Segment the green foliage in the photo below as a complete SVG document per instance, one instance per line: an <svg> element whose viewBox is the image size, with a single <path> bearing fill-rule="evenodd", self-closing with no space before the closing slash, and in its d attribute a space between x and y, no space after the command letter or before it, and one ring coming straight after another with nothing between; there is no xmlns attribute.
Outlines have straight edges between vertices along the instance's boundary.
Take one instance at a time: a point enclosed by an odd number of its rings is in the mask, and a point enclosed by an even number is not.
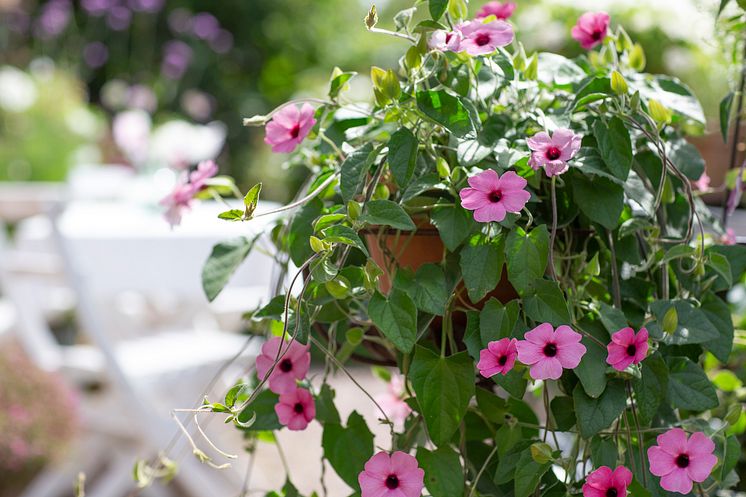
<svg viewBox="0 0 746 497"><path fill-rule="evenodd" d="M358 474L365 463L373 454L373 436L361 415L353 411L348 418L346 427L334 422L326 422L322 437L322 445L325 457L343 481L354 489L358 489Z"/></svg>
<svg viewBox="0 0 746 497"><path fill-rule="evenodd" d="M204 265L202 272L202 284L205 294L210 301L214 300L223 289L230 279L230 278L247 256L252 248L253 242L244 237L240 237L229 241L222 242L214 246L210 255Z"/></svg>

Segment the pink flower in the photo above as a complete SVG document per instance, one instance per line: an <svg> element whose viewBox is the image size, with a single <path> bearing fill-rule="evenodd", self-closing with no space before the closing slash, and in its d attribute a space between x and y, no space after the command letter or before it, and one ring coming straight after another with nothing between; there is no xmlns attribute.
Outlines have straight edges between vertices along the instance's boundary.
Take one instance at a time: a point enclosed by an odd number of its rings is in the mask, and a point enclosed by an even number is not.
<svg viewBox="0 0 746 497"><path fill-rule="evenodd" d="M517 342L518 360L525 364L530 365L530 376L536 380L559 379L563 372L563 368L572 369L577 367L586 351L586 347L580 343L582 338L580 334L572 330L569 326L563 325L554 330L551 324L545 323L525 333L523 340Z"/></svg>
<svg viewBox="0 0 746 497"><path fill-rule="evenodd" d="M660 484L665 490L687 494L692 490L693 482L703 482L710 474L718 459L713 454L715 444L702 432L693 433L688 441L685 431L679 428L675 428L657 437L657 446L650 447L647 452L650 463L650 470L653 475L661 477Z"/></svg>
<svg viewBox="0 0 746 497"><path fill-rule="evenodd" d="M699 179L693 183L695 188L700 191L707 191L710 187L711 179L706 172L703 172Z"/></svg>
<svg viewBox="0 0 746 497"><path fill-rule="evenodd" d="M613 470L606 466L602 466L588 475L582 489L583 497L626 497L627 493L627 487L631 484L633 475L630 470L625 467L620 466Z"/></svg>
<svg viewBox="0 0 746 497"><path fill-rule="evenodd" d="M631 327L627 327L615 332L612 336L612 342L607 345L608 356L606 362L619 371L624 371L630 364L638 364L644 360L647 354L648 348L648 331L642 327L636 335Z"/></svg>
<svg viewBox="0 0 746 497"><path fill-rule="evenodd" d="M375 400L386 415L397 427L402 427L406 419L412 411L409 405L404 401L403 397L405 393L404 378L398 374L394 374L388 384L387 391L380 395L376 396Z"/></svg>
<svg viewBox="0 0 746 497"><path fill-rule="evenodd" d="M477 365L481 375L488 378L498 373L504 375L508 373L514 366L517 355L516 339L503 338L497 341L493 341L489 342L487 348L480 351L480 359Z"/></svg>
<svg viewBox="0 0 746 497"><path fill-rule="evenodd" d="M726 245L734 245L738 242L734 230L731 228L727 228L726 233L721 236L720 239L721 244Z"/></svg>
<svg viewBox="0 0 746 497"><path fill-rule="evenodd" d="M501 178L496 171L489 169L467 179L470 186L459 191L463 208L474 211L474 219L479 222L502 221L505 217L507 212L517 213L522 210L531 195L526 189L527 181L512 171L507 171Z"/></svg>
<svg viewBox="0 0 746 497"><path fill-rule="evenodd" d="M453 31L439 30L433 32L429 42L429 47L434 50L457 52L461 51L460 47L463 36L461 32L457 29Z"/></svg>
<svg viewBox="0 0 746 497"><path fill-rule="evenodd" d="M306 137L316 122L313 107L306 103L300 107L293 105L287 105L274 114L271 121L265 127L265 143L272 146L272 152L292 152Z"/></svg>
<svg viewBox="0 0 746 497"><path fill-rule="evenodd" d="M179 179L172 192L165 197L160 201L160 205L166 207L165 217L172 227L179 224L183 215L191 209L191 204L196 194L206 186L207 180L215 175L218 171L218 166L212 160L200 162L195 170L188 175L185 172Z"/></svg>
<svg viewBox="0 0 746 497"><path fill-rule="evenodd" d="M491 1L486 4L477 12L476 17L478 19L487 17L493 14L497 19L504 20L510 18L517 7L515 3L510 1L503 3L496 1Z"/></svg>
<svg viewBox="0 0 746 497"><path fill-rule="evenodd" d="M513 41L514 35L512 26L506 22L497 20L488 23L484 23L479 20L473 20L458 27L464 38L460 44L460 50L474 56L479 55L491 54L499 47L505 46L509 44Z"/></svg>
<svg viewBox="0 0 746 497"><path fill-rule="evenodd" d="M304 378L310 368L310 359L309 346L304 346L295 341L289 343L285 342L279 337L274 337L263 344L260 355L256 358L256 368L259 379L264 379L277 358L279 348L282 343L281 358L270 374L268 382L270 390L278 394L290 393L297 388L296 381Z"/></svg>
<svg viewBox="0 0 746 497"><path fill-rule="evenodd" d="M551 136L545 132L539 132L532 137L527 139L527 143L532 152L529 163L533 169L537 170L541 167L544 167L545 173L550 177L564 173L569 167L567 163L579 150L581 143L581 136L576 134L569 129L565 128L557 128Z"/></svg>
<svg viewBox="0 0 746 497"><path fill-rule="evenodd" d="M607 34L610 20L610 16L604 12L587 12L580 16L576 24L572 29L571 33L573 38L579 42L584 49L591 49L602 43Z"/></svg>
<svg viewBox="0 0 746 497"><path fill-rule="evenodd" d="M302 388L297 388L293 391L280 395L279 400L274 409L281 424L288 427L289 430L296 431L304 430L314 418L316 413L315 404L313 397L310 392Z"/></svg>
<svg viewBox="0 0 746 497"><path fill-rule="evenodd" d="M384 451L377 453L366 462L364 469L359 475L358 479L361 489L361 497L420 497L424 486L424 470L419 467L415 457L400 451L396 451L390 456Z"/></svg>

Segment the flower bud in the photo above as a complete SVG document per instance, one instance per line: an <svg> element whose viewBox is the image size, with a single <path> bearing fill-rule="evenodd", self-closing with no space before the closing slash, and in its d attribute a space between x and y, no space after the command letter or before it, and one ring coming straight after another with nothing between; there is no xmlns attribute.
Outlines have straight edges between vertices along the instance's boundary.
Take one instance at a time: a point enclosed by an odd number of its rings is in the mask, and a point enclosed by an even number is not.
<svg viewBox="0 0 746 497"><path fill-rule="evenodd" d="M641 72L645 67L646 63L646 59L644 51L642 47L639 43L635 43L629 53L629 66L636 71Z"/></svg>
<svg viewBox="0 0 746 497"><path fill-rule="evenodd" d="M678 314L676 308L672 306L668 310L665 314L662 321L662 328L665 333L669 334L673 334L676 330L678 326Z"/></svg>
<svg viewBox="0 0 746 497"><path fill-rule="evenodd" d="M390 195L390 190L386 185L382 184L378 184L374 192L373 198L377 200L387 200Z"/></svg>
<svg viewBox="0 0 746 497"><path fill-rule="evenodd" d="M371 69L371 78L373 83L375 96L379 105L383 106L394 100L398 100L401 94L401 90L398 78L395 72L391 69L387 70L374 66Z"/></svg>
<svg viewBox="0 0 746 497"><path fill-rule="evenodd" d="M353 200L349 200L347 204L347 214L350 220L357 220L360 216L362 212L361 205L357 202Z"/></svg>
<svg viewBox="0 0 746 497"><path fill-rule="evenodd" d="M527 66L524 72L524 76L529 80L536 80L538 76L538 57L535 52L529 61Z"/></svg>
<svg viewBox="0 0 746 497"><path fill-rule="evenodd" d="M355 346L358 345L362 342L365 333L363 329L359 327L354 327L347 330L345 334L345 338L348 344Z"/></svg>
<svg viewBox="0 0 746 497"><path fill-rule="evenodd" d="M656 100L650 99L648 102L648 107L650 116L659 124L667 124L671 122L672 116L671 111L662 104Z"/></svg>
<svg viewBox="0 0 746 497"><path fill-rule="evenodd" d="M538 442L531 445L530 450L532 458L536 463L541 464L545 464L553 459L551 447L545 443L538 443Z"/></svg>
<svg viewBox="0 0 746 497"><path fill-rule="evenodd" d="M326 249L326 244L320 239L315 236L311 236L309 239L310 245L312 249L315 253L322 253L327 250Z"/></svg>
<svg viewBox="0 0 746 497"><path fill-rule="evenodd" d="M626 81L622 74L617 71L613 71L611 75L611 87L614 92L619 95L627 94L628 90L628 86Z"/></svg>
<svg viewBox="0 0 746 497"><path fill-rule="evenodd" d="M451 171L447 161L443 157L438 157L436 164L436 169L441 179L446 179L451 175Z"/></svg>

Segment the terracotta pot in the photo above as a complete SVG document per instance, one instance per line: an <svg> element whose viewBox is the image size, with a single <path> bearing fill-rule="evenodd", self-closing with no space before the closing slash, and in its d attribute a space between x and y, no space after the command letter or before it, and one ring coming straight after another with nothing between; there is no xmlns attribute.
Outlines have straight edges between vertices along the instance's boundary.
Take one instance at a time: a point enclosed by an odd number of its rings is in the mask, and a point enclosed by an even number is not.
<svg viewBox="0 0 746 497"><path fill-rule="evenodd" d="M445 252L445 248L436 228L428 223L421 223L415 233L400 232L397 237L397 231L392 229L384 229L379 240L379 230L373 229L364 232L369 251L372 259L384 271L379 280L379 290L386 295L391 288L392 278L389 269L393 257L398 267L409 269L414 272L425 264L442 262ZM508 280L504 267L501 278L496 288L490 292L479 302L472 304L480 310L488 300L493 297L505 303L519 296ZM464 301L470 302L465 287L460 283L456 290Z"/></svg>

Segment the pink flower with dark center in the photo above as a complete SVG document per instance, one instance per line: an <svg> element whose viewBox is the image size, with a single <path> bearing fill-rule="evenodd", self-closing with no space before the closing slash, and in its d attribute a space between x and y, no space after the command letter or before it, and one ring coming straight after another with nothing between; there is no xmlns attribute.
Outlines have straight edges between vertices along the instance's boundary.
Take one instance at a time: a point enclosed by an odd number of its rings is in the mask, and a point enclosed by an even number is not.
<svg viewBox="0 0 746 497"><path fill-rule="evenodd" d="M706 172L703 172L699 179L693 182L693 186L700 191L707 191L710 187L711 179Z"/></svg>
<svg viewBox="0 0 746 497"><path fill-rule="evenodd" d="M477 12L476 17L478 19L485 18L493 14L498 20L504 20L511 17L517 6L514 2L508 1L503 3L498 1L491 1L486 4Z"/></svg>
<svg viewBox="0 0 746 497"><path fill-rule="evenodd" d="M588 12L581 15L576 24L572 29L571 33L573 38L579 42L584 49L591 49L602 43L607 34L610 20L610 16L604 12Z"/></svg>
<svg viewBox="0 0 746 497"><path fill-rule="evenodd" d="M375 397L376 402L396 427L402 427L406 419L412 411L410 407L403 398L405 394L405 389L404 378L398 374L394 374L388 384L386 392Z"/></svg>
<svg viewBox="0 0 746 497"><path fill-rule="evenodd" d="M577 152L580 148L582 137L576 134L571 130L566 128L558 128L553 132L551 136L545 132L539 132L532 137L527 139L527 143L532 153L529 163L534 170L538 170L542 166L546 174L550 177L562 174L567 171L569 167L567 163Z"/></svg>
<svg viewBox="0 0 746 497"><path fill-rule="evenodd" d="M506 216L506 212L517 213L521 211L531 196L525 189L527 181L512 171L505 172L501 178L496 171L489 169L467 179L470 187L462 189L460 195L462 206L466 209L474 211L474 219L479 222L502 221Z"/></svg>
<svg viewBox="0 0 746 497"><path fill-rule="evenodd" d="M361 489L361 497L419 497L424 487L424 470L419 467L415 457L400 451L396 451L390 456L385 452L379 452L368 460L358 478Z"/></svg>
<svg viewBox="0 0 746 497"><path fill-rule="evenodd" d="M505 338L498 340L489 342L487 348L480 351L480 359L477 365L481 375L488 378L498 374L506 375L509 371L513 369L517 355L516 339Z"/></svg>
<svg viewBox="0 0 746 497"><path fill-rule="evenodd" d="M273 115L272 119L265 127L266 136L264 140L266 144L271 145L273 152L292 152L306 137L316 122L314 115L314 110L312 106L306 103L301 106L293 105L286 105Z"/></svg>
<svg viewBox="0 0 746 497"><path fill-rule="evenodd" d="M693 433L687 441L687 433L679 428L674 428L658 436L657 441L658 445L650 447L647 452L650 463L650 471L653 475L661 477L660 486L667 491L688 494L692 490L693 482L702 482L707 479L718 460L713 453L716 444L702 432Z"/></svg>
<svg viewBox="0 0 746 497"><path fill-rule="evenodd" d="M210 159L206 161L203 161L198 164L197 169L191 172L189 177L190 179L190 183L196 192L205 187L208 180L216 175L218 171L218 167L216 163Z"/></svg>
<svg viewBox="0 0 746 497"><path fill-rule="evenodd" d="M607 345L608 356L606 362L619 371L624 371L630 364L638 364L644 360L648 351L648 339L649 335L647 329L642 327L636 335L631 327L627 327L615 332L612 336L612 342Z"/></svg>
<svg viewBox="0 0 746 497"><path fill-rule="evenodd" d="M278 394L290 393L297 388L296 381L305 378L310 366L310 360L309 345L305 346L295 341L289 343L285 342L279 337L274 337L263 344L260 355L256 358L256 366L257 374L260 380L265 378L275 362L281 345L280 358L271 373L268 380L270 390Z"/></svg>
<svg viewBox="0 0 746 497"><path fill-rule="evenodd" d="M502 47L509 44L513 41L514 35L512 26L507 22L496 20L488 23L484 23L479 20L473 20L458 27L464 37L460 44L460 51L465 51L471 55L484 55L493 53L498 47Z"/></svg>
<svg viewBox="0 0 746 497"><path fill-rule="evenodd" d="M585 483L582 488L583 497L626 497L627 493L627 487L631 484L633 476L631 471L625 467L620 466L613 470L606 466L602 466L588 475Z"/></svg>
<svg viewBox="0 0 746 497"><path fill-rule="evenodd" d="M550 323L544 323L525 333L523 340L517 342L518 361L531 366L529 375L536 380L559 379L563 372L563 368L570 369L577 367L586 351L586 347L581 342L582 336L565 325L559 326L555 331Z"/></svg>
<svg viewBox="0 0 746 497"><path fill-rule="evenodd" d="M461 43L463 36L461 32L457 29L453 31L440 30L434 31L429 41L429 47L435 50L457 52L461 51Z"/></svg>
<svg viewBox="0 0 746 497"><path fill-rule="evenodd" d="M311 393L302 388L297 388L293 391L280 395L278 402L275 406L274 409L279 421L282 425L287 426L289 430L296 431L304 430L314 418L316 413L315 402Z"/></svg>

